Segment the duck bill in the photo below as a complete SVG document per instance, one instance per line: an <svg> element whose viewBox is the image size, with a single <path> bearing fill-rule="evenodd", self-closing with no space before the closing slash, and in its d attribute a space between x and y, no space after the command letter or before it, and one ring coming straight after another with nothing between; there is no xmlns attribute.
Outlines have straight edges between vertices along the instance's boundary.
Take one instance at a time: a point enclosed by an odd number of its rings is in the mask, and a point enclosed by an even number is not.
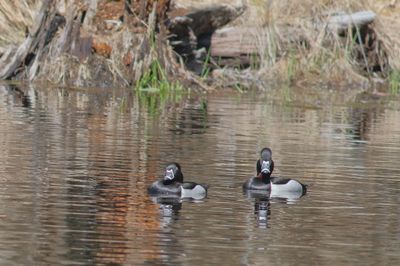
<svg viewBox="0 0 400 266"><path fill-rule="evenodd" d="M164 178L164 180L173 180L174 178L174 172L171 168L170 170L166 170Z"/></svg>
<svg viewBox="0 0 400 266"><path fill-rule="evenodd" d="M262 161L261 169L261 173L264 174L271 174L271 162L269 161Z"/></svg>

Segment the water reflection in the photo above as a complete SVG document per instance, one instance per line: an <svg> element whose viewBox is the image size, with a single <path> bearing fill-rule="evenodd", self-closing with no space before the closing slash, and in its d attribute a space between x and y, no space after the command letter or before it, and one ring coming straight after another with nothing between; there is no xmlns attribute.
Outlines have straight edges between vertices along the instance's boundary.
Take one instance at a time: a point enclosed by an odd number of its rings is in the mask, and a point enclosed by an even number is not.
<svg viewBox="0 0 400 266"><path fill-rule="evenodd" d="M264 228L264 229L268 228L268 221L270 217L271 213L270 197L261 197L259 198L255 198L254 207L254 213L257 219L257 226L260 228Z"/></svg>
<svg viewBox="0 0 400 266"><path fill-rule="evenodd" d="M382 98L370 100L364 96L351 103L327 104L321 107L283 102L273 92L235 95L188 95L140 100L134 92L121 90L47 88L0 86L0 265L56 265L60 264L107 265L266 265L317 264L348 265L360 264L397 265L400 261L398 251L400 230L398 224L399 213L400 169L396 163L400 150L400 110L400 102ZM254 171L254 160L260 147L270 146L275 152L277 175L298 179L312 186L312 192L303 197L266 195L248 197L241 195L241 186L248 174ZM173 199L153 199L147 196L147 188L158 176L165 164L172 160L180 162L189 180L210 185L208 198L199 204ZM331 93L325 99L333 99Z"/></svg>
<svg viewBox="0 0 400 266"><path fill-rule="evenodd" d="M18 88L18 86L14 85L9 85L7 86L2 86L2 89L7 91L9 92L8 95L10 95L12 97L14 104L20 105L27 108L31 107L31 103L30 96Z"/></svg>
<svg viewBox="0 0 400 266"><path fill-rule="evenodd" d="M200 103L191 101L186 103L181 112L179 112L175 118L174 128L169 129L176 134L204 134L209 127L208 123L207 108L206 102L202 101Z"/></svg>
<svg viewBox="0 0 400 266"><path fill-rule="evenodd" d="M183 201L187 201L177 196L169 195L170 196L151 197L153 201L158 208L159 212L157 216L148 218L153 219L151 218L160 220L159 243L161 256L159 258L146 261L146 264L153 265L182 265L181 257L185 249L182 243L182 241L176 233L176 230L179 230L179 225L173 226L179 222L180 216L180 212L183 205Z"/></svg>
<svg viewBox="0 0 400 266"><path fill-rule="evenodd" d="M260 228L264 228L265 229L270 227L268 221L271 217L271 206L271 202L274 204L294 204L298 202L303 195L296 193L274 194L268 191L245 190L247 191L243 192L246 197L252 201L254 201L254 213L257 221L256 226Z"/></svg>
<svg viewBox="0 0 400 266"><path fill-rule="evenodd" d="M356 96L355 102L351 110L350 115L350 120L353 129L351 134L355 140L368 141L371 127L375 121L381 114L384 110L380 98L376 96L366 93L362 93Z"/></svg>
<svg viewBox="0 0 400 266"><path fill-rule="evenodd" d="M157 204L158 204L160 213L159 217L161 222L162 227L166 227L170 225L179 219L179 211L181 210L182 206L182 201L181 197L172 195L168 197L167 196L153 197L152 198L153 202Z"/></svg>

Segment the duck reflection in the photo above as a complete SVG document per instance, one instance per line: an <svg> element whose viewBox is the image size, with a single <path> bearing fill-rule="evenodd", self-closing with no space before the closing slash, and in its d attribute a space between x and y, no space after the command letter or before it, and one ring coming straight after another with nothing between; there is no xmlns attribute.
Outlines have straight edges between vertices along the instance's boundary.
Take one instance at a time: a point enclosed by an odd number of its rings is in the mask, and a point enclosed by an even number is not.
<svg viewBox="0 0 400 266"><path fill-rule="evenodd" d="M152 201L158 205L159 207L159 211L161 226L164 227L168 226L168 225L172 224L179 219L179 211L181 210L182 206L182 201L181 197L173 195L167 197L165 196L156 197L152 197Z"/></svg>
<svg viewBox="0 0 400 266"><path fill-rule="evenodd" d="M253 199L254 199L254 213L257 225L257 227L262 228L268 228L268 221L270 217L271 213L270 202L270 195L269 191L252 191L246 190L248 191L244 191L244 193L248 198Z"/></svg>
<svg viewBox="0 0 400 266"><path fill-rule="evenodd" d="M250 199L254 199L254 213L257 224L257 227L262 228L269 228L268 220L270 219L271 215L271 203L295 204L304 194L299 193L290 193L288 192L280 194L269 192L270 191L245 190L244 193L246 197Z"/></svg>
<svg viewBox="0 0 400 266"><path fill-rule="evenodd" d="M270 204L270 200L269 197L261 197L259 198L255 198L254 207L254 213L257 220L257 226L260 228L268 228L268 221L271 214Z"/></svg>
<svg viewBox="0 0 400 266"><path fill-rule="evenodd" d="M152 265L180 265L182 264L179 259L179 254L183 253L185 249L181 242L180 238L176 235L175 231L174 224L179 221L180 215L180 211L182 208L183 200L181 197L174 195L162 195L164 196L151 197L151 200L158 206L159 214L159 232L158 236L159 238L159 242L161 243L159 252L161 256L146 261L145 264Z"/></svg>

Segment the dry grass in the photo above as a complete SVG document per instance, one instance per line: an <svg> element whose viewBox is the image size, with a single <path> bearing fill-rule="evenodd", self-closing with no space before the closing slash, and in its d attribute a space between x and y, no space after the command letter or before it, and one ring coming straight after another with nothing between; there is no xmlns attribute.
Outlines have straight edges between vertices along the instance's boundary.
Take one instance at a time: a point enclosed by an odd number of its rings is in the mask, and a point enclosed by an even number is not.
<svg viewBox="0 0 400 266"><path fill-rule="evenodd" d="M341 87L346 88L350 86L356 87L384 80L390 81L391 77L398 77L395 73L400 71L400 0L302 0L298 1L284 0L239 0L229 2L234 5L246 4L248 8L245 14L231 24L238 25L251 26L259 29L259 37L255 38L261 58L260 69L253 69L240 72L220 70L213 76L216 80L223 79L222 84L241 84L252 87L263 87L284 82L290 85L307 86L312 85L331 84L334 88ZM372 33L367 36L375 38L372 47L366 47L356 42L352 34L344 38L336 35L326 28L328 18L338 12L350 13L368 10L375 12L377 17L371 28ZM178 4L184 5L201 6L207 4L229 3L225 1L198 1L176 0ZM381 71L370 70L377 65L380 66Z"/></svg>
<svg viewBox="0 0 400 266"><path fill-rule="evenodd" d="M389 77L389 73L400 70L400 9L400 1L392 0L375 1L371 0L304 0L300 1L280 0L252 0L247 13L252 14L257 13L257 21L244 21L245 24L251 23L256 24L263 29L263 36L268 31L268 38L259 43L260 53L263 57L260 70L256 74L257 78L272 79L305 85L321 82L335 84L355 83L363 84L377 77L381 80ZM359 44L350 36L344 39L326 30L326 22L330 15L340 11L350 13L370 9L377 14L377 19L372 25L372 31L376 39L368 55L364 46ZM287 40L291 35L283 32L289 27L295 29L292 35L294 37L302 36L307 42L307 47L302 43L293 43L289 46ZM372 73L370 59L380 63L383 71ZM276 41L272 45L271 41Z"/></svg>
<svg viewBox="0 0 400 266"><path fill-rule="evenodd" d="M364 83L376 77L383 79L390 78L392 73L400 70L400 0L302 0L298 1L282 0L237 0L233 1L223 0L218 1L212 0L203 1L187 0L175 0L178 6L199 7L210 4L227 3L235 5L247 5L247 13L237 20L234 24L242 24L260 28L262 35L268 37L255 40L259 46L261 57L260 69L238 73L237 77L256 86L264 86L272 80L285 82L302 86L320 82L325 82L334 84L351 83ZM377 38L375 55L385 66L385 73L371 73L362 69L368 64L362 49L351 37L341 38L328 32L324 26L331 14L340 11L351 13L361 10L371 10L378 15L376 20L372 26ZM32 25L36 10L40 7L41 1L37 0L5 1L0 0L0 48L20 43L25 37L26 29ZM123 84L128 82L124 80L125 73L123 67L113 62L122 62L124 54L113 52L107 66L106 72L111 72L114 79L121 79ZM117 51L125 52L132 47L131 40L126 40L121 37L115 39L121 43L113 45L121 47ZM91 76L87 70L78 67L78 76L84 79ZM286 40L292 38L296 40L300 35L308 44ZM61 64L60 73L66 73L66 65ZM288 34L284 32L288 27L296 30ZM67 76L59 76L54 79L64 80ZM261 82L251 82L252 78ZM358 51L358 58L353 54ZM130 47L122 47L128 43ZM230 77L232 80L232 72L229 72ZM137 60L145 65L143 60ZM360 58L360 51L364 58ZM140 69L140 64L135 67Z"/></svg>
<svg viewBox="0 0 400 266"><path fill-rule="evenodd" d="M0 47L5 47L9 45L13 45L21 43L25 38L26 30L30 28L34 20L36 11L40 8L41 1L37 0L20 0L18 1L0 0Z"/></svg>

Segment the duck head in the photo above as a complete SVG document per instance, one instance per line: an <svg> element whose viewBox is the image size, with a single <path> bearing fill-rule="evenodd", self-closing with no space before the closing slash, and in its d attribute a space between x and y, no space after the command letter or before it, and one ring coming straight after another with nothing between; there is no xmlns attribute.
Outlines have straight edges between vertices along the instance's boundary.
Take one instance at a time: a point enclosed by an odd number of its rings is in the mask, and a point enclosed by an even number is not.
<svg viewBox="0 0 400 266"><path fill-rule="evenodd" d="M257 176L262 177L268 177L272 174L274 166L274 163L272 159L272 152L270 148L263 148L260 153L260 158L257 162Z"/></svg>
<svg viewBox="0 0 400 266"><path fill-rule="evenodd" d="M176 182L184 183L183 182L183 174L182 174L180 165L177 163L170 163L166 166L163 180L165 184L170 184Z"/></svg>

